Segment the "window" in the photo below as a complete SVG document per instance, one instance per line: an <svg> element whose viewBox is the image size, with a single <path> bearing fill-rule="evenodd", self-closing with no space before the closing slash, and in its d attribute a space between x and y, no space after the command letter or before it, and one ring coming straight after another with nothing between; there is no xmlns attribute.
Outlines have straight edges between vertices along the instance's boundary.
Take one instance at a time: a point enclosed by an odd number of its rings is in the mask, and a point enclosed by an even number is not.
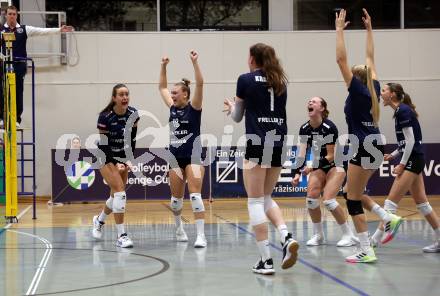
<svg viewBox="0 0 440 296"><path fill-rule="evenodd" d="M46 0L46 11L65 11L67 15L67 20L68 24L74 26L75 30L86 31L157 31L157 0L124 0L120 1L104 0ZM48 16L47 21L48 27L57 26L57 20Z"/></svg>
<svg viewBox="0 0 440 296"><path fill-rule="evenodd" d="M161 30L167 31L172 30L208 30L268 30L268 0L206 0L202 1L198 0L160 0L161 26Z"/></svg>
<svg viewBox="0 0 440 296"><path fill-rule="evenodd" d="M362 8L366 8L372 17L373 29L385 29L400 28L400 0L361 0L357 1L341 0L294 0L294 30L334 30L335 12L343 8L347 10L347 18L350 22L348 29L363 29L362 15L363 16Z"/></svg>
<svg viewBox="0 0 440 296"><path fill-rule="evenodd" d="M440 28L440 1L436 0L405 0L404 4L405 16L405 28Z"/></svg>

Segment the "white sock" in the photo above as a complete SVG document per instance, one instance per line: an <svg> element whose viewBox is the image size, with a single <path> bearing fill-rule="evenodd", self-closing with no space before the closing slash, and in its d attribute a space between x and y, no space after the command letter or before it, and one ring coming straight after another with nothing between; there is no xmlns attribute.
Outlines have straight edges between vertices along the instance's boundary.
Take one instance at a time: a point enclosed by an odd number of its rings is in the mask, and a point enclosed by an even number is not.
<svg viewBox="0 0 440 296"><path fill-rule="evenodd" d="M381 207L377 204L375 204L372 209L372 212L379 216L382 221L390 221L391 219L391 218L388 212L386 211Z"/></svg>
<svg viewBox="0 0 440 296"><path fill-rule="evenodd" d="M182 225L181 215L176 215L174 216L175 218L175 224L177 229L184 227Z"/></svg>
<svg viewBox="0 0 440 296"><path fill-rule="evenodd" d="M121 234L125 233L124 224L116 224L117 231L118 235L118 239L121 235Z"/></svg>
<svg viewBox="0 0 440 296"><path fill-rule="evenodd" d="M195 221L196 225L197 235L204 235L204 219L196 219Z"/></svg>
<svg viewBox="0 0 440 296"><path fill-rule="evenodd" d="M271 258L269 245L269 241L268 240L265 240L261 241L257 241L257 245L263 262L264 262L268 259Z"/></svg>
<svg viewBox="0 0 440 296"><path fill-rule="evenodd" d="M363 233L358 233L358 237L360 242L360 245L361 249L365 250L370 248L370 243L368 235L368 232L361 232Z"/></svg>
<svg viewBox="0 0 440 296"><path fill-rule="evenodd" d="M107 214L105 214L104 210L103 210L98 217L98 221L103 222L105 222L106 217L107 219Z"/></svg>
<svg viewBox="0 0 440 296"><path fill-rule="evenodd" d="M319 223L313 223L313 230L314 234L317 234L323 236L323 233L322 222L317 222Z"/></svg>
<svg viewBox="0 0 440 296"><path fill-rule="evenodd" d="M285 239L288 234L288 230L286 225L284 224L277 226L277 230L278 229L280 236L282 244L283 243L285 242Z"/></svg>
<svg viewBox="0 0 440 296"><path fill-rule="evenodd" d="M375 232L372 237L373 239L374 240L379 243L382 241L382 236L383 238L384 231L383 231L378 228Z"/></svg>
<svg viewBox="0 0 440 296"><path fill-rule="evenodd" d="M345 222L345 223L339 225L341 228L341 232L342 230L343 235L347 235L352 236L353 234L351 229L348 223L349 222Z"/></svg>
<svg viewBox="0 0 440 296"><path fill-rule="evenodd" d="M440 228L436 228L438 229L434 229L435 234L437 242L438 241L440 241Z"/></svg>

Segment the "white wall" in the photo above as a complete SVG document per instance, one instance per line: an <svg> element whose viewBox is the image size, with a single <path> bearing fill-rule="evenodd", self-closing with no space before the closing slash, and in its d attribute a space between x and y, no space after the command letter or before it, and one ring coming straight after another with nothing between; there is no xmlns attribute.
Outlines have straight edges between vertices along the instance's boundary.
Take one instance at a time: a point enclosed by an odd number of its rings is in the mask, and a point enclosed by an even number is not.
<svg viewBox="0 0 440 296"><path fill-rule="evenodd" d="M47 60L38 60L37 65L45 65L37 69L37 105L36 109L37 145L37 175L39 195L49 195L51 191L50 149L55 147L57 139L64 133L76 133L84 139L89 135L96 132L96 122L99 111L109 100L112 86L118 82L125 82L131 90L131 104L139 109L151 111L165 125L168 117L168 113L159 96L157 86L161 55L168 55L171 60L169 67L169 80L174 82L183 77L193 78L192 68L188 55L189 49L196 48L200 53L200 62L205 78L203 120L203 132L221 136L225 125L233 122L221 112L224 98L235 95L235 83L239 74L247 71L247 58L249 46L257 42L265 42L274 46L290 79L288 94L288 124L290 133L296 134L300 124L306 121L305 105L307 98L316 95L322 96L328 100L331 119L337 124L341 132L346 131L343 109L344 101L347 93L335 62L335 32L255 32L149 33L104 33L82 32L69 39L71 55L75 55L70 63L78 63L73 66L59 66L56 60L50 62L55 66L47 66ZM381 82L400 81L413 98L421 115L420 120L424 130L424 142L440 142L439 124L440 62L437 51L440 47L440 30L375 31L377 69ZM364 63L365 34L361 31L351 31L346 33L349 63ZM381 117L381 129L390 142L395 142L391 110L385 109ZM28 75L25 89L27 104L24 116L24 124L30 126L30 75ZM234 124L236 138L243 133L243 124ZM45 42L44 38L32 40L35 47ZM164 133L159 145L166 145L168 135ZM141 126L154 126L152 122L147 120ZM149 145L150 141L144 140L141 145Z"/></svg>

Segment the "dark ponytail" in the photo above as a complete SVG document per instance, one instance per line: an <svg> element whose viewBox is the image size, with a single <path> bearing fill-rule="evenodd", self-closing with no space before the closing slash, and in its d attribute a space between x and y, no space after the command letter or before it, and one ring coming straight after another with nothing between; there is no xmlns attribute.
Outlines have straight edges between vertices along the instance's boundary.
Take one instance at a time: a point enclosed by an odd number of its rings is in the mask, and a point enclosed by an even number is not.
<svg viewBox="0 0 440 296"><path fill-rule="evenodd" d="M115 104L115 101L114 103L113 99L116 95L117 94L117 90L124 87L128 89L126 85L121 83L119 83L114 86L112 90L112 95L110 101L106 107L100 112L107 112L112 111Z"/></svg>
<svg viewBox="0 0 440 296"><path fill-rule="evenodd" d="M322 117L323 119L327 119L329 115L330 112L329 111L327 107L327 103L324 98L320 97L318 97L321 101L321 106L325 109L322 112Z"/></svg>
<svg viewBox="0 0 440 296"><path fill-rule="evenodd" d="M413 104L412 100L409 94L405 93L404 92L402 102L407 105L410 106L414 113L415 113L416 117L418 117L418 111L417 113L415 104Z"/></svg>
<svg viewBox="0 0 440 296"><path fill-rule="evenodd" d="M398 100L403 103L407 105L412 109L416 116L417 117L418 117L418 113L417 113L415 104L413 104L412 100L409 94L405 93L405 92L401 84L397 83L387 83L387 87L388 86L391 93L395 93Z"/></svg>

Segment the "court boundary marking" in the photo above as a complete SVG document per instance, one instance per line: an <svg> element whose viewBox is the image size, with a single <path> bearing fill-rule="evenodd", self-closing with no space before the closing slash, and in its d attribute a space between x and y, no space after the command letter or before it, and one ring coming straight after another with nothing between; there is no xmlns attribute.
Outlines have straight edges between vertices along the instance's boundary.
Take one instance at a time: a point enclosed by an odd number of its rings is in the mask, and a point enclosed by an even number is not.
<svg viewBox="0 0 440 296"><path fill-rule="evenodd" d="M298 258L297 260L304 265L310 268L340 285L351 290L353 292L359 295L366 296L370 296L367 293L349 284L333 275L318 267L304 260L305 259ZM239 225L228 220L222 217L217 214L214 214L214 216L224 221L229 225L236 228L245 233L252 236L253 237L255 237L255 235ZM270 246L275 249L282 252L282 249L276 245L270 242Z"/></svg>
<svg viewBox="0 0 440 296"><path fill-rule="evenodd" d="M162 264L162 268L158 271L152 274L126 281L108 284L102 285L100 286L90 287L60 291L49 292L45 293L31 294L32 295L53 295L63 293L70 293L82 291L91 290L109 287L123 285L143 280L157 276L165 272L170 268L170 264L165 260L161 258L143 254L135 253L129 253L132 255L144 257L158 261ZM83 251L94 251L93 249L85 248L73 248L53 247L52 250L60 250ZM43 248L19 247L0 247L0 249L7 249L30 250L40 250ZM116 253L124 253L116 250L110 250L102 249L97 251L103 252Z"/></svg>
<svg viewBox="0 0 440 296"><path fill-rule="evenodd" d="M48 240L43 237L36 235L28 233L10 229L7 229L7 231L16 233L36 238L38 239L45 244L46 248L45 252L38 266L37 270L25 295L35 295L37 289L43 274L45 270L53 249L52 245Z"/></svg>

